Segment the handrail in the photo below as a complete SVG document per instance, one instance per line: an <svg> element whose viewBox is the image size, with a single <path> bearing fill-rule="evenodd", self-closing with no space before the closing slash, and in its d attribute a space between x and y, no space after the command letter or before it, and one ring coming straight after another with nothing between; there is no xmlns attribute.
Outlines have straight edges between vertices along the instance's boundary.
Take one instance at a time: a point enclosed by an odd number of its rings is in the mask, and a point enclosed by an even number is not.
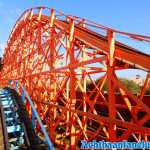
<svg viewBox="0 0 150 150"><path fill-rule="evenodd" d="M36 110L30 97L24 86L17 80L10 80L9 83L10 87L12 83L15 83L16 87L15 86L17 93L18 91L19 86L21 87L22 91L21 96L22 100L25 100L25 96L26 98L26 99L29 103L31 107L34 118L36 118L38 123L40 126L41 130L43 133L48 146L49 150L55 150L55 149L50 139L48 134L47 133L45 128Z"/></svg>

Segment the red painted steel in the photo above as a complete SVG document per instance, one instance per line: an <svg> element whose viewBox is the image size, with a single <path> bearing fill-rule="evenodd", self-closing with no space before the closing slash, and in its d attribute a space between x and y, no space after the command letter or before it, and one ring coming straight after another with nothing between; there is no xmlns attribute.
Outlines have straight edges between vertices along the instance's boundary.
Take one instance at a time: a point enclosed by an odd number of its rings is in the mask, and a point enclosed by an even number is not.
<svg viewBox="0 0 150 150"><path fill-rule="evenodd" d="M136 49L119 42L115 39L117 34L139 41L150 42L150 37L121 32L78 17L66 15L60 12L44 7L39 7L26 10L17 21L9 37L3 60L4 66L1 72L0 77L1 86L5 86L9 80L19 80L26 88L32 99L41 118L45 124L50 137L55 144L59 147L75 149L79 146L80 140L86 139L90 141L92 139L112 141L128 140L131 141L150 140L150 110L148 100L144 101L144 96L148 86L150 77L149 73L150 69L150 56L136 50ZM136 95L126 88L117 76L117 71L127 70L125 69L136 69L143 70L147 75L140 92ZM107 91L103 89L105 84L108 85ZM102 30L104 34L98 34L98 30ZM30 105L26 104L31 115ZM39 132L38 127L36 132Z"/></svg>

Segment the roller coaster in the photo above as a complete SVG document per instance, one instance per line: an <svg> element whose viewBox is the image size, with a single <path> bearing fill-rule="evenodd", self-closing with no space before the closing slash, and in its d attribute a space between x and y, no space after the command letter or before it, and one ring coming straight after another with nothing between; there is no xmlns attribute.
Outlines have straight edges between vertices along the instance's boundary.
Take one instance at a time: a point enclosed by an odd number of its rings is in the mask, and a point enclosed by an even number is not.
<svg viewBox="0 0 150 150"><path fill-rule="evenodd" d="M90 140L121 141L125 140L138 142L143 140L150 141L150 96L145 94L149 87L150 73L150 55L143 52L143 50L130 45L130 42L120 40L119 36L123 37L138 43L150 43L150 36L141 35L124 32L104 26L89 20L74 16L65 14L59 11L45 7L37 7L26 10L16 22L8 39L1 63L0 81L1 119L1 132L3 139L3 149L29 149L34 150L43 149L80 149L81 144L81 140L92 141ZM122 83L117 72L127 71L135 71L139 70L145 72L145 77L139 92L135 94ZM107 88L103 88L106 84Z"/></svg>

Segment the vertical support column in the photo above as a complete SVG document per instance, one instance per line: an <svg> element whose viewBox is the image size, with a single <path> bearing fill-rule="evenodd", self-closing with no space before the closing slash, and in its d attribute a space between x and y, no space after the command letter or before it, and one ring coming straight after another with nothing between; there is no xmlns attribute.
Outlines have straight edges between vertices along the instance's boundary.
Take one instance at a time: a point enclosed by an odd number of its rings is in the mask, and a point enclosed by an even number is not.
<svg viewBox="0 0 150 150"><path fill-rule="evenodd" d="M114 120L116 117L116 110L115 105L116 101L115 99L115 95L114 82L113 84L112 79L114 76L114 59L115 47L115 43L114 32L109 30L107 34L108 40L108 47L110 51L109 53L108 60L107 72L108 80L108 92L109 108L109 115L110 123L108 128L109 134L109 140L111 141L115 141L116 139L116 125L114 121Z"/></svg>
<svg viewBox="0 0 150 150"><path fill-rule="evenodd" d="M70 107L70 104L68 103L67 111L66 116L67 114L66 119L67 127L66 131L70 130L69 129L69 123L68 125L70 117L70 113L68 108ZM70 92L69 88L69 84L70 80L68 80L66 84L66 91L67 103L69 100L69 92ZM68 64L68 58L67 55L68 55L66 52L66 67ZM69 46L68 45L70 45L69 42L69 40L67 40L67 48L69 49ZM67 71L69 72L69 68Z"/></svg>
<svg viewBox="0 0 150 150"><path fill-rule="evenodd" d="M55 37L54 39L55 35L55 31L54 26L55 16L54 11L52 8L51 11L50 24L51 32L50 32L52 39L51 37L50 46L50 51L51 55L50 56L50 71L54 73L51 74L50 87L51 92L50 95L50 99L53 100L55 95L56 95L56 73L54 72L56 60L56 56L55 43L56 45L55 41ZM53 117L54 121L56 117L56 108L57 107L53 106L53 110L52 108L54 119ZM53 101L52 103L55 105L57 103Z"/></svg>
<svg viewBox="0 0 150 150"><path fill-rule="evenodd" d="M82 70L82 74L83 88L83 111L85 114L87 110L86 99L86 80L87 82L86 71L84 70ZM87 129L86 120L86 116L84 113L82 121L83 128L83 132L86 133L86 127ZM83 44L82 51L82 61L86 61L85 44L84 46Z"/></svg>
<svg viewBox="0 0 150 150"><path fill-rule="evenodd" d="M82 119L83 133L87 134L86 133L87 125L86 124L86 120L87 116L85 115L87 111L86 98L86 81L87 83L86 70L84 69L82 69L82 79L81 77L82 81L80 81L84 83L82 83L83 89L82 93L83 91L83 110L84 114ZM82 57L81 55L81 61L86 61L87 57L86 53L85 52L86 48L85 50L85 45L82 45L82 55L81 53ZM84 18L80 23L81 26L84 27L85 27L84 20ZM83 65L82 67L84 67Z"/></svg>
<svg viewBox="0 0 150 150"><path fill-rule="evenodd" d="M69 124L70 116L70 108L69 110L70 106L70 102L69 104L70 98L70 86L69 88L70 83L70 79L69 78L66 84L66 93L67 103L66 108L67 106L66 119L66 123L67 125L66 132L69 132L70 128ZM69 35L66 35L66 50L65 54L66 60L65 61L65 65L68 66L70 62L69 57L69 52L70 46ZM70 71L69 68L65 71L69 72ZM69 21L69 19L67 18L68 23Z"/></svg>
<svg viewBox="0 0 150 150"><path fill-rule="evenodd" d="M76 132L75 127L75 115L74 115L76 100L76 92L75 88L76 84L76 77L75 73L74 68L69 68L70 70L70 102L71 100L70 109L71 112L70 119L71 124L72 122L71 127L71 150L74 150L75 148L75 136ZM74 21L75 20L71 19L69 21L70 28L69 33L69 51L70 61L70 65L74 64L75 63L74 48Z"/></svg>

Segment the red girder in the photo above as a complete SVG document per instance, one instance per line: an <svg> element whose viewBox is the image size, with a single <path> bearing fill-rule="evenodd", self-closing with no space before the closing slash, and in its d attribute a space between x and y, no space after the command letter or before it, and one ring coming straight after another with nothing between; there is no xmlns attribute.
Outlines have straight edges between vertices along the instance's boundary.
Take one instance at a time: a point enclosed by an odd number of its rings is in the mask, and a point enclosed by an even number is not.
<svg viewBox="0 0 150 150"><path fill-rule="evenodd" d="M99 140L103 139L109 141L129 140L136 141L143 140L150 141L150 106L148 101L150 98L144 96L149 84L150 56L135 49L116 40L116 33L139 41L150 42L150 37L122 32L109 28L103 26L87 20L73 16L68 16L60 12L44 7L39 7L26 10L18 20L12 31L5 49L3 61L4 65L0 75L1 87L6 86L9 79L18 80L24 84L33 101L42 120L46 122L46 127L50 136L55 144L66 149L79 147L79 142L84 139L89 140L95 139ZM136 69L143 70L147 75L140 92L136 95L126 88L126 86L118 79L116 70ZM103 30L105 35L97 33L97 29ZM108 84L108 90L104 90L104 84ZM97 83L97 77L99 80Z"/></svg>

